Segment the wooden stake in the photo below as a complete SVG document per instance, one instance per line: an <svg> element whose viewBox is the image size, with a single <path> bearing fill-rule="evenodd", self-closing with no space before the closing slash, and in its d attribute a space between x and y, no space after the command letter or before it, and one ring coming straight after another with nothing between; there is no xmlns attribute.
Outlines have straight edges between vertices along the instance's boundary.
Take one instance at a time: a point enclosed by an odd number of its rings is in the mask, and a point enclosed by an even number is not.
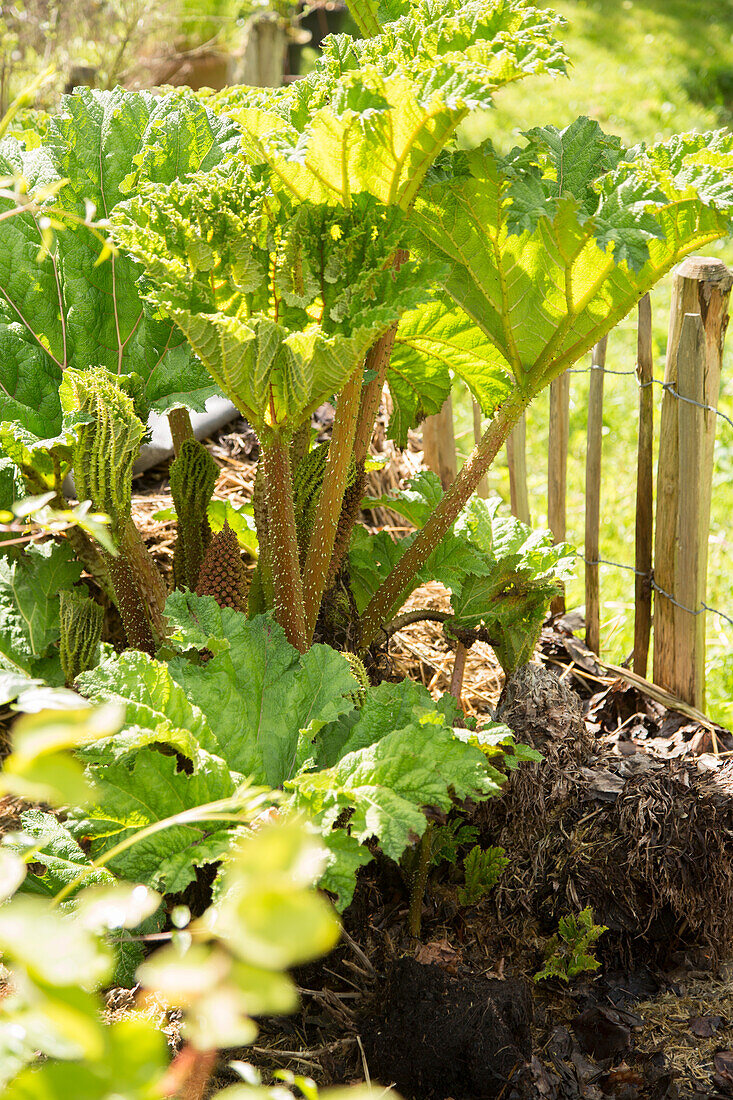
<svg viewBox="0 0 733 1100"><path fill-rule="evenodd" d="M648 293L640 300L638 308L637 375L639 383L639 433L638 438L635 540L635 609L633 671L639 676L646 678L651 626L652 587L653 509L653 359L651 301Z"/></svg>
<svg viewBox="0 0 733 1100"><path fill-rule="evenodd" d="M472 401L474 440L475 444L478 444L483 434L482 419L482 415L480 407L477 401L474 398ZM476 491L479 497L487 500L489 493L488 484L488 480L485 475L479 483Z"/></svg>
<svg viewBox="0 0 733 1100"><path fill-rule="evenodd" d="M423 461L428 468L438 475L445 491L455 481L457 470L453 418L452 400L450 393L439 413L426 418L423 424Z"/></svg>
<svg viewBox="0 0 733 1100"><path fill-rule="evenodd" d="M566 536L566 499L567 461L569 430L569 397L570 377L567 371L551 382L550 389L548 462L548 524L556 544L564 541ZM558 596L551 603L551 614L563 614L565 610L565 596Z"/></svg>
<svg viewBox="0 0 733 1100"><path fill-rule="evenodd" d="M607 337L603 337L593 350L588 405L585 497L585 600L586 644L595 654L600 654L600 612L599 567L600 544L599 540L601 483L604 372L606 359Z"/></svg>
<svg viewBox="0 0 733 1100"><path fill-rule="evenodd" d="M716 408L719 393L723 343L728 320L728 307L733 275L721 261L712 258L690 257L677 268L674 275L665 374L665 392L661 412L654 550L654 586L674 596L676 580L680 464L679 459L679 407L684 404L677 397L677 354L684 316L689 313L701 314L705 335L704 403ZM654 604L654 639L653 680L663 688L675 693L677 686L674 604L657 591ZM706 572L715 422L715 413L705 413L705 444L698 488L701 497L699 521L705 532L698 563L699 569Z"/></svg>
<svg viewBox="0 0 733 1100"><path fill-rule="evenodd" d="M707 531L701 532L701 481L704 444L703 437L704 425L703 410L705 359L705 336L701 316L693 313L684 315L677 354L677 392L680 398L678 414L679 464L679 497L674 598L680 606L674 605L675 669L676 693L685 701L701 709L704 689L705 617L700 602L700 553L702 540L707 541Z"/></svg>
<svg viewBox="0 0 733 1100"><path fill-rule="evenodd" d="M529 526L531 522L528 494L526 456L526 416L523 415L507 438L506 448L509 473L511 509L513 515L522 522Z"/></svg>

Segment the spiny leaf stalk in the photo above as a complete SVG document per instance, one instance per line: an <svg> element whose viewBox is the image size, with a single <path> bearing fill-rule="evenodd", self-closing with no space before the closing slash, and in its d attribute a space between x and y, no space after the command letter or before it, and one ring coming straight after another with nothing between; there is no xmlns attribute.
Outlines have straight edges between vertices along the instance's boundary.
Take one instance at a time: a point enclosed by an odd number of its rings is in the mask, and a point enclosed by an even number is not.
<svg viewBox="0 0 733 1100"><path fill-rule="evenodd" d="M353 456L353 447L362 383L362 368L359 364L339 396L325 467L321 491L316 498L303 576L304 602L306 622L306 634L309 641L312 637L327 580L329 576L345 491L356 479L356 468Z"/></svg>
<svg viewBox="0 0 733 1100"><path fill-rule="evenodd" d="M287 440L276 434L271 442L263 447L264 471L267 493L268 532L275 599L275 611L277 620L284 629L289 642L303 653L308 647L306 632L302 582L300 570L292 483Z"/></svg>

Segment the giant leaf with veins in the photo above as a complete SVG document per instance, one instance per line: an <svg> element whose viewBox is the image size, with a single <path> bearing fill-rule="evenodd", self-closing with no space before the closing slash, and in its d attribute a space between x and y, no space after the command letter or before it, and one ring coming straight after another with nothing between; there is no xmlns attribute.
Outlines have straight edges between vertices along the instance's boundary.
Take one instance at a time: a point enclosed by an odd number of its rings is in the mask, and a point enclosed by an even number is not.
<svg viewBox="0 0 733 1100"><path fill-rule="evenodd" d="M254 781L279 786L294 773L299 736L303 730L315 731L324 724L353 709L354 678L346 658L326 645L315 645L302 655L286 641L282 628L265 615L249 621L243 613L219 607L212 598L176 591L165 605L174 643L186 649L192 644L215 654L205 665L193 663L184 657L173 658L168 667L171 675L206 717L214 738L215 750L232 769L252 777Z"/></svg>
<svg viewBox="0 0 733 1100"><path fill-rule="evenodd" d="M420 193L413 216L416 249L451 266L445 290L490 340L528 399L585 353L681 258L729 232L733 207L733 136L727 133L684 135L650 148L624 152L617 140L604 134L596 123L582 117L561 132L551 126L528 132L526 145L500 157L489 142L471 153L456 153L442 162L435 181Z"/></svg>
<svg viewBox="0 0 733 1100"><path fill-rule="evenodd" d="M407 446L407 432L426 416L439 412L451 391L452 375L461 379L468 385L485 415L490 416L511 389L511 377L507 363L482 329L461 309L448 299L442 296L406 313L400 321L387 374L387 380L393 402L393 409L388 428L389 434L398 446Z"/></svg>
<svg viewBox="0 0 733 1100"><path fill-rule="evenodd" d="M22 175L31 190L64 179L64 187L35 214L29 211L0 221L0 420L17 421L41 440L58 434L61 423L58 389L63 368L101 365L116 373L137 372L144 378L150 403L160 412L180 403L199 409L216 388L172 321L145 308L136 285L142 269L120 252L98 264L102 244L86 225L73 222L75 217L88 220L90 205L99 219L106 219L129 190L145 178L168 185L176 178L215 165L237 142L237 129L229 119L215 116L191 94L177 91L162 96L121 91L102 92L86 89L64 98L60 113L51 119L43 143L26 151L20 141L8 138L0 144L0 175ZM47 253L39 255L42 241L41 219L53 214L54 202L69 215ZM0 213L8 209L9 198L0 200Z"/></svg>
<svg viewBox="0 0 733 1100"><path fill-rule="evenodd" d="M131 762L108 763L90 769L98 790L96 801L85 810L73 812L68 821L74 836L87 838L89 854L96 860L121 843L141 834L134 844L108 859L105 864L113 873L130 881L143 883L168 892L179 892L195 879L197 866L219 862L232 843L233 835L226 822L213 824L198 820L171 824L149 835L142 835L143 830L184 812L235 795L235 782L223 761L213 756L202 756L196 771L189 775L180 769L176 758L150 748L141 748Z"/></svg>
<svg viewBox="0 0 733 1100"><path fill-rule="evenodd" d="M356 15L363 32L374 36L362 41L343 35L328 38L312 73L286 93L275 94L270 100L237 112L230 97L228 107L243 129L245 152L252 163L267 163L280 183L298 198L350 206L354 195L366 191L384 202L408 209L429 167L470 111L491 107L494 91L531 73L563 73L565 57L553 34L562 21L556 14L527 5L523 0L441 0L420 0L392 22L382 25L381 20L397 14L396 9L379 11L374 4L358 5Z"/></svg>
<svg viewBox="0 0 733 1100"><path fill-rule="evenodd" d="M242 166L213 172L167 188L148 187L117 210L113 219L116 237L147 269L146 297L176 322L214 378L265 441L272 432L291 434L325 400L340 390L370 346L406 311L431 297L430 284L442 269L428 261L408 260L397 270L389 262L405 231L400 211L383 209L364 195L349 210L278 200Z"/></svg>

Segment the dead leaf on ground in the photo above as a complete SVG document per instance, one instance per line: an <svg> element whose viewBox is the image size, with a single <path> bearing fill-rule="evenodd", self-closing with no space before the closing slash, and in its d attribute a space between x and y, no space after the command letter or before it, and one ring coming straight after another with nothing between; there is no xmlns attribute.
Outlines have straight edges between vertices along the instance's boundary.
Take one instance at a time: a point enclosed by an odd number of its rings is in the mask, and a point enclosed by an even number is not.
<svg viewBox="0 0 733 1100"><path fill-rule="evenodd" d="M421 946L416 955L416 960L422 964L434 964L440 966L449 973L456 974L460 955L458 951L445 939L432 941Z"/></svg>
<svg viewBox="0 0 733 1100"><path fill-rule="evenodd" d="M723 1019L719 1016L714 1015L712 1016L706 1016L690 1017L688 1024L690 1030L696 1037L703 1038L711 1038L715 1033L723 1024Z"/></svg>

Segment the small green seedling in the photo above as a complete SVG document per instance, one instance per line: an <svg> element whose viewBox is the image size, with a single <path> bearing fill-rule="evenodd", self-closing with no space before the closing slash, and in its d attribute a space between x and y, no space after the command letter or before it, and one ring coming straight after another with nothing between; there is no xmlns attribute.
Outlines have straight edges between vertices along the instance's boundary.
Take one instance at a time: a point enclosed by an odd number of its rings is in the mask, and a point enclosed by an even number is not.
<svg viewBox="0 0 733 1100"><path fill-rule="evenodd" d="M465 886L458 888L458 899L461 906L468 906L476 904L484 898L496 884L504 869L510 861L502 847L493 847L483 850L479 845L475 845L467 855L464 862Z"/></svg>
<svg viewBox="0 0 733 1100"><path fill-rule="evenodd" d="M546 946L544 967L533 976L535 981L557 978L569 983L582 972L599 970L600 964L591 952L592 946L608 928L594 923L592 908L586 907L576 916L571 914L559 920L559 934L552 937Z"/></svg>

